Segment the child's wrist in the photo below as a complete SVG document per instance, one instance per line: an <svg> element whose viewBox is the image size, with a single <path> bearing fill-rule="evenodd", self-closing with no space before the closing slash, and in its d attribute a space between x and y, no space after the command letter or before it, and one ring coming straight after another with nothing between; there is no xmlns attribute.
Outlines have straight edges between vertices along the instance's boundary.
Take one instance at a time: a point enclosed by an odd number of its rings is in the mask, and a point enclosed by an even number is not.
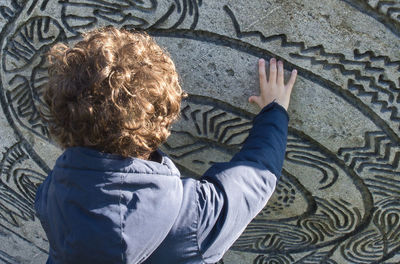
<svg viewBox="0 0 400 264"><path fill-rule="evenodd" d="M270 110L277 109L277 110L283 112L286 117L288 122L290 118L287 111L285 107L277 102L278 101L274 100L268 104L261 109L259 113L258 113L256 117L261 115L266 112L269 112Z"/></svg>

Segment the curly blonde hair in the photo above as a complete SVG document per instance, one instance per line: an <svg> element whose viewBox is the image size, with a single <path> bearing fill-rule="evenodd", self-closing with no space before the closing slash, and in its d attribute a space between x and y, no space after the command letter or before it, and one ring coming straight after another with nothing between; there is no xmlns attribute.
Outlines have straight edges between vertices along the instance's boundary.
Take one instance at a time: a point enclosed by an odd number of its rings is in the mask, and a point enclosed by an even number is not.
<svg viewBox="0 0 400 264"><path fill-rule="evenodd" d="M44 100L48 110L43 116L48 125L51 136L64 148L76 146L84 146L91 147L106 153L118 154L124 157L136 157L146 159L166 140L170 133L170 126L179 116L181 99L187 95L181 88L175 66L167 51L162 49L147 33L139 31L129 31L108 26L83 33L83 39L71 48L62 43L55 44L47 54L49 65L48 71L49 79L44 94Z"/></svg>

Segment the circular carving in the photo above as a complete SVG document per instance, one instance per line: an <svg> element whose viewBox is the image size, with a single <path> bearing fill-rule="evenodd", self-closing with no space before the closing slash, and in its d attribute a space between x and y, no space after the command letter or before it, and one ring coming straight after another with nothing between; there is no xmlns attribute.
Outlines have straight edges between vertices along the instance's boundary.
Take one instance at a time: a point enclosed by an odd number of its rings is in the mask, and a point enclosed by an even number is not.
<svg viewBox="0 0 400 264"><path fill-rule="evenodd" d="M9 126L14 130L16 143L10 143L1 157L0 168L0 224L25 241L29 241L39 251L46 252L46 243L40 236L27 234L20 229L22 221L34 221L33 201L36 189L52 166L51 156L61 151L48 140L48 131L37 110L44 104L41 98L47 71L44 54L51 45L60 41L71 43L79 39L79 33L97 26L108 25L146 29L152 35L171 46L172 54L178 62L182 57L186 72L181 74L190 97L182 103L182 119L173 126L172 134L163 148L174 160L184 176L199 178L206 169L215 162L227 161L239 150L249 131L254 113L250 113L244 104L241 91L254 76L241 70L252 57L277 57L283 59L288 69L297 68L299 73L298 105L300 114L292 112L293 119L290 123L286 157L281 179L271 200L234 244L232 250L254 255L253 263L379 263L395 258L399 250L399 234L400 157L399 76L400 62L387 55L381 55L372 50L352 49L334 52L321 45L310 45L305 41L295 41L285 34L268 33L249 29L253 25L243 25L244 18L237 15L237 9L230 4L204 3L200 0L92 1L54 1L43 0L31 2L16 1L10 6L0 6L0 13L6 21L1 32L0 102ZM383 1L351 1L343 0L374 19L399 37L398 3ZM213 11L216 19L223 18L224 29L205 28L202 14ZM312 94L317 103L303 106L302 93L310 85L314 89ZM322 118L323 113L309 117L319 104L333 116ZM327 120L337 119L336 127L326 132ZM361 136L353 135L358 131L363 131ZM357 120L347 119L347 114Z"/></svg>

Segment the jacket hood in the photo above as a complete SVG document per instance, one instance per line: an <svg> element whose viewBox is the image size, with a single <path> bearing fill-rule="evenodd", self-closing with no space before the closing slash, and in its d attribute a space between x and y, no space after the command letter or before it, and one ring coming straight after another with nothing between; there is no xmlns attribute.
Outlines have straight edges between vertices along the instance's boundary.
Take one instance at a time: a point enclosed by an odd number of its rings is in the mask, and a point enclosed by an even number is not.
<svg viewBox="0 0 400 264"><path fill-rule="evenodd" d="M50 243L50 257L53 263L141 263L153 252L164 239L169 232L179 212L181 206L183 190L179 172L173 163L165 154L158 150L161 162L152 161L135 158L124 158L118 155L103 153L93 149L82 147L73 147L65 150L63 154L58 158L52 171L37 191L35 203L37 214L42 223Z"/></svg>

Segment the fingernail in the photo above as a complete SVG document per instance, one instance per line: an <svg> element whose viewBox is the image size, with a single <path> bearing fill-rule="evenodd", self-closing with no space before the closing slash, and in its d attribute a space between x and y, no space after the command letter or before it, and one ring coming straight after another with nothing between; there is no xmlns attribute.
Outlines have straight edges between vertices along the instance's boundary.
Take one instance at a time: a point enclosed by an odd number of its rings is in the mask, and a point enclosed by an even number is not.
<svg viewBox="0 0 400 264"><path fill-rule="evenodd" d="M259 61L261 63L265 62L264 61L264 59L260 58Z"/></svg>
<svg viewBox="0 0 400 264"><path fill-rule="evenodd" d="M297 73L297 70L295 69L294 68L293 73Z"/></svg>

